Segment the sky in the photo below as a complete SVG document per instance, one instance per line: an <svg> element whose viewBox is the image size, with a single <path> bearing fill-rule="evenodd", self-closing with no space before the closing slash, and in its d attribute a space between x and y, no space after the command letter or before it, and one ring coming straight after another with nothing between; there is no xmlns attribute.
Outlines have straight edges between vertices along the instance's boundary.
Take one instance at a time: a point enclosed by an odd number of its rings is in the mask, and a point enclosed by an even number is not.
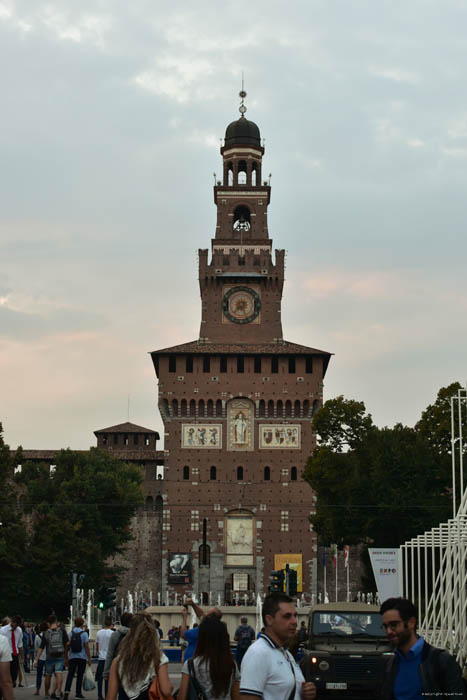
<svg viewBox="0 0 467 700"><path fill-rule="evenodd" d="M0 413L5 441L12 447L86 449L96 443L92 432L127 420L163 432L157 405L157 381L148 352L199 337L200 303L197 276L197 249L209 247L217 219L212 195L213 172L221 173L220 141L229 122L237 118L242 70L245 76L247 117L257 123L266 142L262 173L272 173L268 228L276 246L287 251L282 319L285 339L334 353L325 380L324 399L339 395L362 400L378 425L414 424L442 386L467 379L466 171L467 163L467 0L291 0L164 2L160 0L0 0L1 129L0 194Z"/></svg>

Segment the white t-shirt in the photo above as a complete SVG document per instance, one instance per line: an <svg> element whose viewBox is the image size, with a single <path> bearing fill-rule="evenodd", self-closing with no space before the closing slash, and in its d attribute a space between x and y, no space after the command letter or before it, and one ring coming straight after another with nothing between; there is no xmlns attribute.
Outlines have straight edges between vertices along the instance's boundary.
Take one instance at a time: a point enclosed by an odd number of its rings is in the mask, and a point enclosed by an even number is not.
<svg viewBox="0 0 467 700"><path fill-rule="evenodd" d="M125 677L121 675L121 662L119 665L119 671L120 681L123 688L129 699L132 700L140 695L151 683L156 673L153 665L152 667L144 679L137 681L134 685L130 686L126 681ZM170 663L168 657L163 653L161 653L160 666Z"/></svg>
<svg viewBox="0 0 467 700"><path fill-rule="evenodd" d="M96 637L96 641L99 647L99 653L98 660L105 660L107 655L107 651L109 643L109 640L114 630L110 629L102 629L98 631Z"/></svg>
<svg viewBox="0 0 467 700"><path fill-rule="evenodd" d="M265 700L289 700L295 687L294 700L301 700L301 686L305 679L292 654L276 644L265 634L261 634L257 641L251 644L242 660L241 671L240 693L254 695Z"/></svg>
<svg viewBox="0 0 467 700"><path fill-rule="evenodd" d="M10 646L7 639L4 635L0 635L0 662L8 662L12 661L12 655L10 650Z"/></svg>

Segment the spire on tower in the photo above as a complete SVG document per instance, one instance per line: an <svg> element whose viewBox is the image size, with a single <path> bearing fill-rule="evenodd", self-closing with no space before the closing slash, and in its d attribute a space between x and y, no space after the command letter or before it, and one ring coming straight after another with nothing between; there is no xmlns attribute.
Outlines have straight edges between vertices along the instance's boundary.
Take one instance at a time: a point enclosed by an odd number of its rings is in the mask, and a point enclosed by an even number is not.
<svg viewBox="0 0 467 700"><path fill-rule="evenodd" d="M241 101L239 108L239 112L243 118L247 110L247 108L244 104L244 99L246 98L247 94L245 90L244 89L244 74L242 70L242 88L239 94Z"/></svg>

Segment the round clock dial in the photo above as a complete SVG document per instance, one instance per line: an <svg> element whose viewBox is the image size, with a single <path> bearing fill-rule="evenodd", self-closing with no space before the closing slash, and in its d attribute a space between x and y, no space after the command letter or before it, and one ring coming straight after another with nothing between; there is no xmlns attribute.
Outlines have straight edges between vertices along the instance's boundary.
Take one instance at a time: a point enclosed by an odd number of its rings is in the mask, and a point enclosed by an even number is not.
<svg viewBox="0 0 467 700"><path fill-rule="evenodd" d="M253 321L259 314L261 306L260 299L258 293L250 288L243 286L238 286L230 289L225 293L222 303L223 314L232 322L241 324Z"/></svg>

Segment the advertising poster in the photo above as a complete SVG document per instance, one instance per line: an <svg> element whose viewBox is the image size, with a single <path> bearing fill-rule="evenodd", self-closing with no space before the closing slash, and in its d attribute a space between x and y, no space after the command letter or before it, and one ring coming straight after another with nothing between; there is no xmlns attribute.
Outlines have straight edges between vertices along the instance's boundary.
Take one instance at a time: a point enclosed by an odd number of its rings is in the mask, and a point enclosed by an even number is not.
<svg viewBox="0 0 467 700"><path fill-rule="evenodd" d="M168 558L168 582L171 584L184 584L191 583L192 579L192 564L191 553L169 553Z"/></svg>
<svg viewBox="0 0 467 700"><path fill-rule="evenodd" d="M289 564L290 569L294 569L297 573L297 592L303 592L302 577L302 554L292 554L274 554L274 566L275 570L285 569L287 564Z"/></svg>
<svg viewBox="0 0 467 700"><path fill-rule="evenodd" d="M398 597L402 595L402 557L400 548L369 548L370 559L381 603L392 597Z"/></svg>

